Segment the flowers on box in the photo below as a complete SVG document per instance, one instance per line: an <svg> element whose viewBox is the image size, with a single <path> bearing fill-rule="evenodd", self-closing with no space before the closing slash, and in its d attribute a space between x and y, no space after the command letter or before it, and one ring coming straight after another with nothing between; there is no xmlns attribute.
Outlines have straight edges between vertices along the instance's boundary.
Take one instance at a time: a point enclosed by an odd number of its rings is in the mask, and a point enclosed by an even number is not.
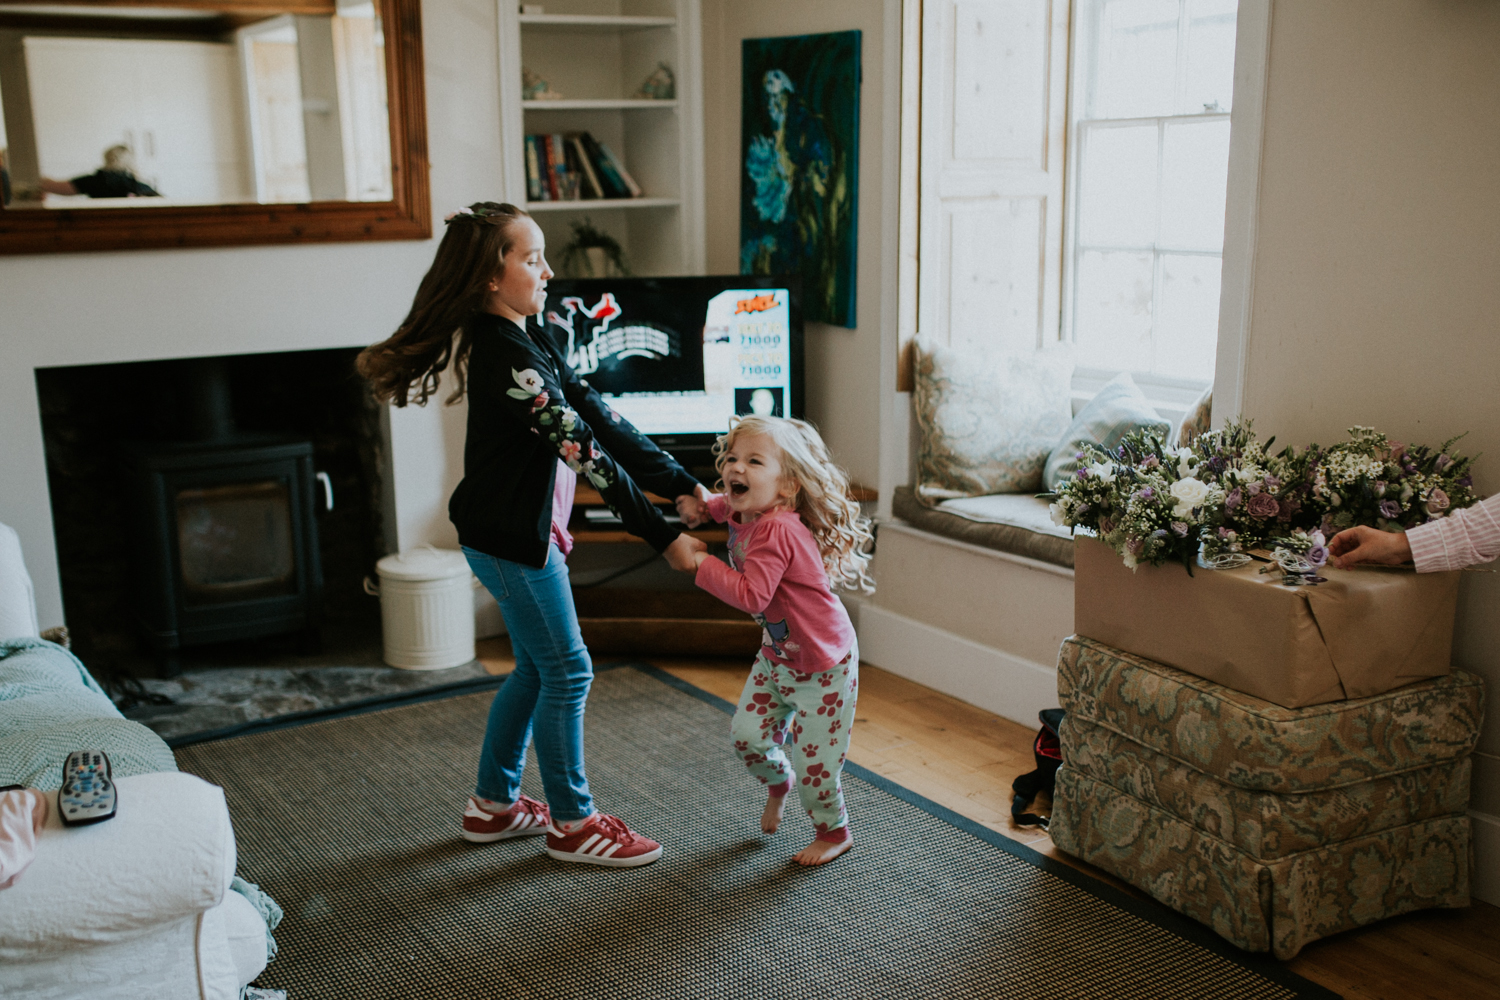
<svg viewBox="0 0 1500 1000"><path fill-rule="evenodd" d="M1395 532L1442 516L1480 500L1472 489L1471 458L1457 456L1453 438L1434 450L1423 446L1408 447L1364 426L1350 429L1350 440L1325 449L1316 445L1270 453L1273 439L1261 444L1247 421L1199 436L1189 448L1168 448L1156 434L1140 431L1127 435L1113 452L1091 445L1074 479L1046 495L1055 524L1089 530L1121 555L1127 566L1181 562L1190 569L1195 558L1214 568L1244 564L1251 549L1273 549L1269 571L1280 569L1287 583L1319 583L1318 570L1327 560L1326 540L1339 530L1361 524Z"/></svg>

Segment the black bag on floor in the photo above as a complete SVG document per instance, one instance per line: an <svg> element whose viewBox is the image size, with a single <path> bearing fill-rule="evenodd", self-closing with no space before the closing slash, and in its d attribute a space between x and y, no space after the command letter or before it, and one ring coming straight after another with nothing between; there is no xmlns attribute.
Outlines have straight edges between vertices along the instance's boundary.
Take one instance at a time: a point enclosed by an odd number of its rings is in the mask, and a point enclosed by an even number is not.
<svg viewBox="0 0 1500 1000"><path fill-rule="evenodd" d="M1014 822L1021 826L1035 825L1047 829L1049 819L1025 811L1026 807L1038 793L1045 792L1050 796L1053 792L1056 772L1062 761L1058 731L1065 711L1060 708L1042 710L1038 715L1042 725L1033 746L1037 769L1015 779L1012 786L1014 794L1012 812Z"/></svg>

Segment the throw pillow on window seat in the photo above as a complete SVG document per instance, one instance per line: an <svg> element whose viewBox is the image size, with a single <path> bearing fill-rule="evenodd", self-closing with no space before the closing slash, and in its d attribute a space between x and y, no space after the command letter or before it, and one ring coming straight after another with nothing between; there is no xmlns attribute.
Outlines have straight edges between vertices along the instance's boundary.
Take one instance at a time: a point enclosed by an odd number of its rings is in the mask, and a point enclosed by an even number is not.
<svg viewBox="0 0 1500 1000"><path fill-rule="evenodd" d="M1070 420L1072 357L1062 349L1009 353L976 345L946 346L920 336L914 354L914 410L919 432L917 497L928 507L949 499L1000 493L1030 493L1039 489L1046 457Z"/></svg>
<svg viewBox="0 0 1500 1000"><path fill-rule="evenodd" d="M1078 456L1086 444L1093 443L1109 450L1115 448L1127 433L1140 429L1154 430L1165 439L1172 425L1161 417L1128 373L1120 373L1103 387L1079 412L1045 462L1044 480L1046 489L1053 490L1065 480L1071 478L1080 466Z"/></svg>
<svg viewBox="0 0 1500 1000"><path fill-rule="evenodd" d="M1213 389L1211 384L1203 393L1187 410L1173 435L1172 442L1178 447L1190 446L1196 438L1211 429L1211 418Z"/></svg>

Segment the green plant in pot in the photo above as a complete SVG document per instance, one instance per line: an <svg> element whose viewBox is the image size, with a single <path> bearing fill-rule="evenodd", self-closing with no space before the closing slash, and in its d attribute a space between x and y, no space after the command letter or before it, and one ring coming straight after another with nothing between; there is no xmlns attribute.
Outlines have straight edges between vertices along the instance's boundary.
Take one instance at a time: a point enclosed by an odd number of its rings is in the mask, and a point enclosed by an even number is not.
<svg viewBox="0 0 1500 1000"><path fill-rule="evenodd" d="M614 237L594 226L589 218L571 223L573 235L561 252L560 269L565 276L582 278L627 276L631 273L625 262L622 247Z"/></svg>

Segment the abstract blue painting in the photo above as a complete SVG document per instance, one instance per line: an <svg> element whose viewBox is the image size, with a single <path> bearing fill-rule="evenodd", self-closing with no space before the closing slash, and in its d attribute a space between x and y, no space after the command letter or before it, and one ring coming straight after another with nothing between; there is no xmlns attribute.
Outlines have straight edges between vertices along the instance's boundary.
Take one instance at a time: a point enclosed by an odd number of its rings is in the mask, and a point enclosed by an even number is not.
<svg viewBox="0 0 1500 1000"><path fill-rule="evenodd" d="M760 275L801 274L804 318L845 327L855 327L861 31L846 32L744 40L742 80L742 157L740 225L741 273Z"/></svg>

